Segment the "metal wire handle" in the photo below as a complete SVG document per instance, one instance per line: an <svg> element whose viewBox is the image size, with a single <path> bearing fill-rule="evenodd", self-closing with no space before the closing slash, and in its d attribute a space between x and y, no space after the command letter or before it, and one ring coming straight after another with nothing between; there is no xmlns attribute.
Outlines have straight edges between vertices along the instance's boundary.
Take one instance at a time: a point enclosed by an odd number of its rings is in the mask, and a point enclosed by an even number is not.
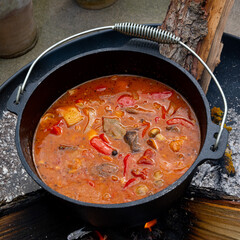
<svg viewBox="0 0 240 240"><path fill-rule="evenodd" d="M179 43L180 39L180 37L178 37L171 33L164 30L158 29L154 27L147 26L134 23L116 23L113 29L124 34L132 36L149 40L159 43L175 44Z"/></svg>
<svg viewBox="0 0 240 240"><path fill-rule="evenodd" d="M220 139L226 120L228 108L226 98L222 89L218 81L210 69L202 59L190 48L182 42L181 42L180 38L171 33L167 31L144 25L133 23L116 23L115 25L96 28L81 32L64 39L58 42L47 49L41 54L35 60L30 67L24 80L21 86L19 86L17 94L15 103L18 104L20 99L20 95L23 94L27 81L31 72L33 68L41 57L51 50L65 42L77 37L85 35L91 33L99 31L112 29L121 33L135 37L150 40L158 43L173 44L179 44L185 48L189 51L201 62L213 79L218 88L223 99L224 106L223 117L221 125L217 136L216 141L213 147L213 151L217 149Z"/></svg>

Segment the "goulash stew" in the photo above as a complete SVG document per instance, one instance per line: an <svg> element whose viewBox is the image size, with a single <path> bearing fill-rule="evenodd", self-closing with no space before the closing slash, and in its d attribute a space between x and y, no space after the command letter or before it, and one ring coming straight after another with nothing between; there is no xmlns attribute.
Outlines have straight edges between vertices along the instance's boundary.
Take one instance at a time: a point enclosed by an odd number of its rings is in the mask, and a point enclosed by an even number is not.
<svg viewBox="0 0 240 240"><path fill-rule="evenodd" d="M55 102L42 117L37 128L34 139L33 149L35 165L42 180L50 187L56 191L71 198L86 202L104 204L129 202L143 198L162 190L180 178L189 168L198 156L200 145L200 133L198 121L192 109L179 93L159 82L145 77L120 75L104 77L90 81L68 91Z"/></svg>

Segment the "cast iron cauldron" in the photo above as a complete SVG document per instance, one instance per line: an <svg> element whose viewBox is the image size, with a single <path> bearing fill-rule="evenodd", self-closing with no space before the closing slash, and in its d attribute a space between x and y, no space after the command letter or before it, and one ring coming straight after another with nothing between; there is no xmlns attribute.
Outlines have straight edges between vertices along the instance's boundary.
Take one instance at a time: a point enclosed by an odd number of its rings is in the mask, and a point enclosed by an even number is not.
<svg viewBox="0 0 240 240"><path fill-rule="evenodd" d="M53 69L36 83L28 85L26 89L19 105L13 104L13 95L9 101L8 108L19 115L16 130L16 144L19 156L23 165L31 177L43 188L74 209L74 213L80 216L84 220L96 226L125 226L136 225L151 220L156 217L160 216L161 212L168 208L183 195L184 191L189 184L198 165L202 163L207 159L217 160L223 156L227 141L227 131L224 130L216 151L212 151L211 148L215 142L214 134L219 131L219 127L211 122L208 102L200 86L194 78L185 70L175 63L161 56L157 50L147 48L139 46L131 46L131 44L120 47L96 50L82 54L66 61ZM33 164L32 145L34 133L38 123L41 117L51 104L65 92L69 89L91 79L114 74L130 74L143 76L159 80L168 85L183 95L193 108L199 121L201 133L201 149L198 157L190 168L181 178L165 189L153 195L140 200L121 204L96 204L83 202L71 199L58 193L47 186L39 177Z"/></svg>

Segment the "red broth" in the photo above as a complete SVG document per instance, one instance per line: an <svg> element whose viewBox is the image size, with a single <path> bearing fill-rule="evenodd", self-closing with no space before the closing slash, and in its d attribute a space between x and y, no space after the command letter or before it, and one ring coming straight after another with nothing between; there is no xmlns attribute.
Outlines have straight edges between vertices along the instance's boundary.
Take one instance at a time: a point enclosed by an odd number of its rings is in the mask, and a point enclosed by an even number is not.
<svg viewBox="0 0 240 240"><path fill-rule="evenodd" d="M133 201L146 197L162 190L180 178L189 168L198 156L200 145L200 134L199 125L193 110L181 95L169 87L157 81L143 77L122 75L104 77L90 81L68 91L55 102L41 118L34 137L33 149L35 165L40 176L47 185L56 191L71 198L90 203L121 203Z"/></svg>

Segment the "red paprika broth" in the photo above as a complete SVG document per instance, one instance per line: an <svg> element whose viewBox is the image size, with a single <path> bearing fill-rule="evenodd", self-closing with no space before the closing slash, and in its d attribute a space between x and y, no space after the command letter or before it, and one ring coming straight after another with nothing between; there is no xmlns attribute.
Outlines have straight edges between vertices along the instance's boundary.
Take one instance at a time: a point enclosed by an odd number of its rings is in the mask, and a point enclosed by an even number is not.
<svg viewBox="0 0 240 240"><path fill-rule="evenodd" d="M53 104L42 117L37 128L34 139L33 149L35 165L42 180L50 187L60 193L74 199L94 203L123 203L143 198L162 190L180 178L189 168L197 157L200 146L200 132L198 122L192 109L179 93L159 82L144 77L119 75L120 76L108 76L90 81L68 91Z"/></svg>

